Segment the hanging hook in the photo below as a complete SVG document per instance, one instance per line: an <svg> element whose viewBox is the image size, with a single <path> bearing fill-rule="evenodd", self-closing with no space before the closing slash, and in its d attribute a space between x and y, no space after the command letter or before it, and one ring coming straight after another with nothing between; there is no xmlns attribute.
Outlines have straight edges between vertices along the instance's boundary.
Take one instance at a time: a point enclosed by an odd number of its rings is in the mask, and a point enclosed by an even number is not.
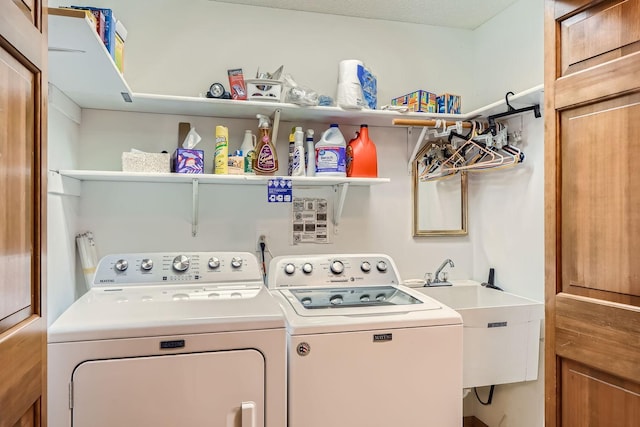
<svg viewBox="0 0 640 427"><path fill-rule="evenodd" d="M508 111L513 111L515 110L514 106L513 108L509 102L509 95L512 95L513 97L514 93L510 91L506 93L505 97L505 101L508 108Z"/></svg>

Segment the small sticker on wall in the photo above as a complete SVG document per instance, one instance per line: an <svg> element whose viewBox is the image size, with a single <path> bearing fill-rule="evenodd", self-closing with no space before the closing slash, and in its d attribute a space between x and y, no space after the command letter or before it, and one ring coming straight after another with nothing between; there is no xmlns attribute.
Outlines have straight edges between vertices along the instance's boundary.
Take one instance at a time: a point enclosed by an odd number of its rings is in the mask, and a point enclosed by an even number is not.
<svg viewBox="0 0 640 427"><path fill-rule="evenodd" d="M267 198L269 203L291 203L293 199L292 195L293 191L292 183L291 179L286 178L276 177L268 180L267 193Z"/></svg>
<svg viewBox="0 0 640 427"><path fill-rule="evenodd" d="M292 221L293 245L308 243L329 243L329 236L327 224L328 217L327 212L328 206L327 199L317 198L294 198L293 203Z"/></svg>

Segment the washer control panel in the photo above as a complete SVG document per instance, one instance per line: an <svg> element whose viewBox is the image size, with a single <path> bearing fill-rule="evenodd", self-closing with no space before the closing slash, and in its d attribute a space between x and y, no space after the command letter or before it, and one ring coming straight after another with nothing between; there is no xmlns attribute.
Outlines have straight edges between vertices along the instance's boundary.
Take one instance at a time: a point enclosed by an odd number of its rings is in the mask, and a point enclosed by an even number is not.
<svg viewBox="0 0 640 427"><path fill-rule="evenodd" d="M206 283L237 283L262 282L262 276L257 259L253 254L245 252L186 252L182 253L143 253L115 254L106 256L99 262L94 279L94 286L143 285L149 284Z"/></svg>
<svg viewBox="0 0 640 427"><path fill-rule="evenodd" d="M282 256L274 258L269 265L268 288L299 287L338 286L365 286L399 284L400 280L398 272L393 261L389 256L382 254L341 254L335 255Z"/></svg>

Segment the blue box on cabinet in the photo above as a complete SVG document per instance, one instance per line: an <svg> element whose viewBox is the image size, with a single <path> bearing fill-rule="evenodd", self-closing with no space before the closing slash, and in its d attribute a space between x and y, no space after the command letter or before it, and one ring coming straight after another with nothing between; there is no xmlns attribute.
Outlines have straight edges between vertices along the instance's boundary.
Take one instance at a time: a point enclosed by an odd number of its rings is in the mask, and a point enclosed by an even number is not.
<svg viewBox="0 0 640 427"><path fill-rule="evenodd" d="M450 114L461 114L461 97L457 95L449 94L445 93L445 94L440 95L436 98L437 106L437 113Z"/></svg>
<svg viewBox="0 0 640 427"><path fill-rule="evenodd" d="M177 148L172 155L171 166L171 172L193 174L200 174L204 173L204 150Z"/></svg>

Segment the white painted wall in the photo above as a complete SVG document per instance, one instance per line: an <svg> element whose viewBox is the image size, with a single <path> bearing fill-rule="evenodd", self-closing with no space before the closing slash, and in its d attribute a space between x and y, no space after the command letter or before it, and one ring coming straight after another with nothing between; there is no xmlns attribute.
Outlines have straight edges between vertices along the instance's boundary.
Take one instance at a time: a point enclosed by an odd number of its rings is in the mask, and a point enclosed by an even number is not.
<svg viewBox="0 0 640 427"><path fill-rule="evenodd" d="M77 277L82 277L81 272L77 272L76 259L75 234L78 228L77 222L79 207L79 198L72 196L65 196L49 193L47 203L47 302L48 306L47 315L49 324L56 318L77 298L82 294L82 289L78 287ZM54 87L50 86L48 117L48 165L50 170L65 169L74 169L78 167L78 152L80 128L79 122L80 116L80 109L63 94ZM49 189L53 188L55 183L49 182Z"/></svg>
<svg viewBox="0 0 640 427"><path fill-rule="evenodd" d="M465 105L466 111L471 111L489 103L504 99L505 92L512 91L517 93L543 83L543 44L544 0L520 0L489 21L473 31L473 61L469 71L474 78L470 102Z"/></svg>
<svg viewBox="0 0 640 427"><path fill-rule="evenodd" d="M490 266L495 268L496 284L509 292L539 301L544 301L544 135L544 124L542 118L535 119L532 113L507 121L509 129L522 130L523 140L521 147L526 156L525 162L516 168L471 174L469 180L469 231L473 249L473 277L479 281L486 282ZM538 381L496 386L492 406L481 406L472 392L465 399L465 414L473 414L492 427L516 427L527 426L536 427L544 425L544 373L543 342L541 340ZM489 392L488 388L478 391L484 401Z"/></svg>
<svg viewBox="0 0 640 427"><path fill-rule="evenodd" d="M411 238L411 180L405 165L412 146L407 143L405 128L370 128L370 133L378 148L380 176L391 177L391 183L367 188L350 188L338 234L330 245L290 246L288 232L289 207L264 204L265 192L259 187L205 186L201 189L200 234L195 239L190 236L190 187L182 185L83 183L83 198L49 195L49 316L52 321L83 289L72 276L81 277L75 265L74 233L88 229L95 232L100 255L121 251L176 250L254 250L257 230L268 230L268 242L273 255L300 253L383 251L393 256L404 278L421 277L449 256L456 264L449 277L485 280L490 266L497 269L497 284L511 292L539 300L543 299L543 250L542 119L523 119L527 160L519 169L471 176L469 198L469 236L450 238ZM259 66L270 71L282 64L301 83L333 96L339 60L350 58L363 59L378 75L380 105L390 98L419 88L460 93L466 111L502 98L505 91L526 89L542 82L542 1L522 0L477 30L469 31L244 6L197 0L186 2L171 0L154 1L96 0L90 3L114 8L128 27L125 77L134 91L195 96L215 81L227 82L226 68L242 67L249 76ZM256 129L254 121L83 110L81 126L50 109L49 130L49 165L51 169L71 168L120 170L120 153L132 147L148 150L173 149L176 143L178 121L192 121L201 134L207 159L211 159L215 124L229 126L232 147L239 145L244 129ZM475 414L492 426L536 427L543 424L543 387L540 381L497 387L493 405L485 408L465 398L465 414ZM500 50L507 61L503 65L483 53ZM309 194L331 197L330 190L312 190ZM286 142L277 148L282 162L286 157ZM344 128L345 137L351 135L356 128ZM327 127L321 124L311 124L318 132ZM283 122L281 130L293 125Z"/></svg>

